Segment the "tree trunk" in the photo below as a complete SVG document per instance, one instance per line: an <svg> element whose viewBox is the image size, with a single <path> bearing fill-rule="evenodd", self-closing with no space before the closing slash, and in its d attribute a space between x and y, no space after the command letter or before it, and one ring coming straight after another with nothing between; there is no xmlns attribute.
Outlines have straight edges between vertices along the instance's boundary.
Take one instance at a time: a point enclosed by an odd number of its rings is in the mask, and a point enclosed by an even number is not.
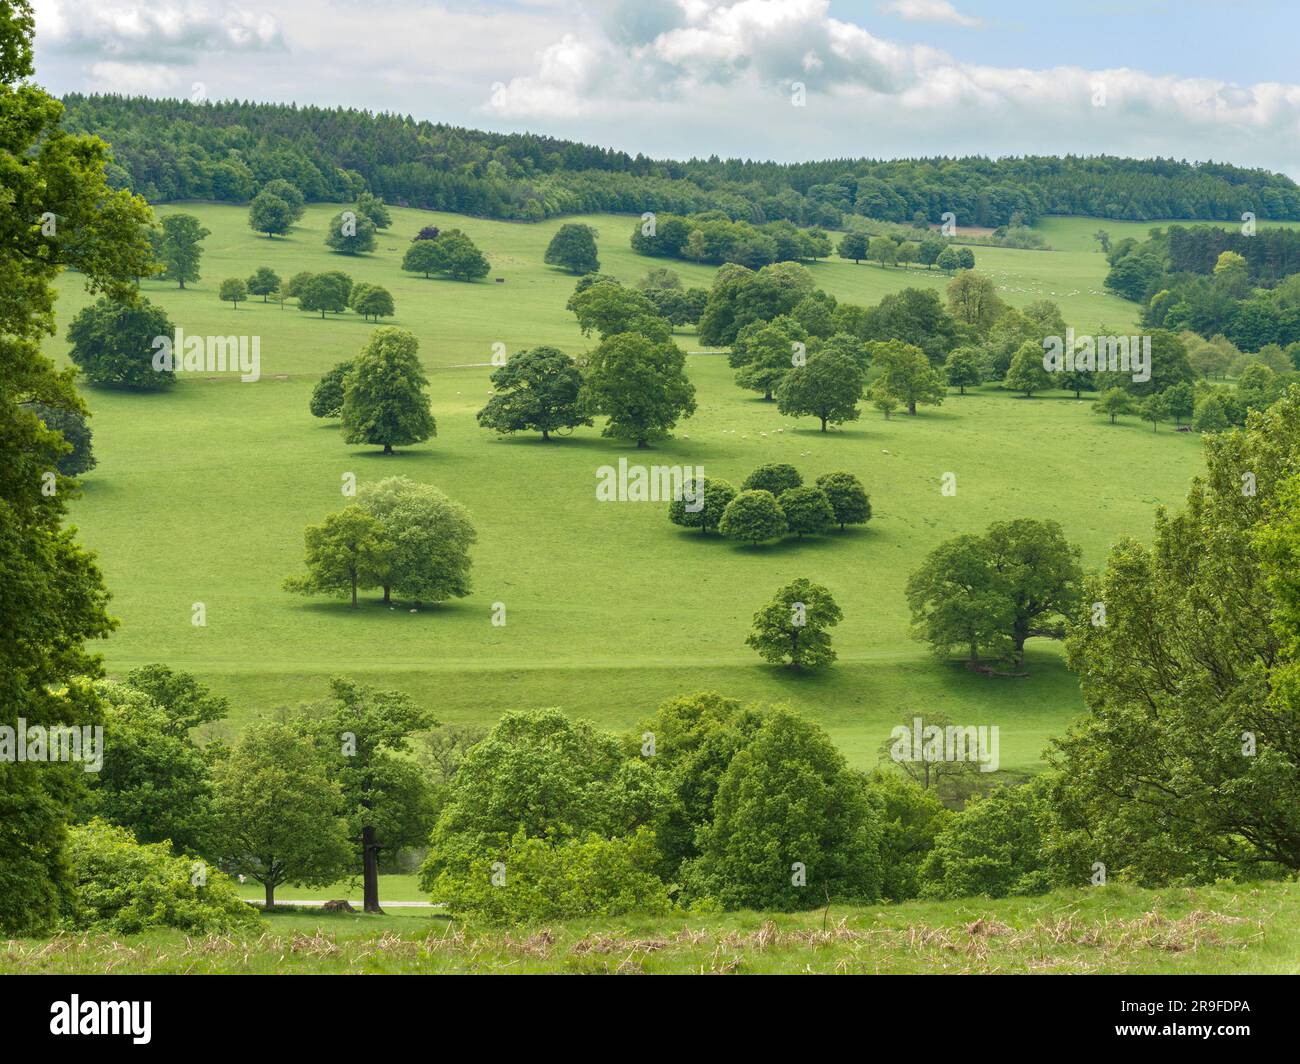
<svg viewBox="0 0 1300 1064"><path fill-rule="evenodd" d="M822 416L821 421L821 430L823 433L827 432L827 418Z"/></svg>
<svg viewBox="0 0 1300 1064"><path fill-rule="evenodd" d="M367 913L384 914L379 902L378 879L378 853L380 848L376 839L374 826L367 825L363 829L362 839L363 851L363 911Z"/></svg>
<svg viewBox="0 0 1300 1064"><path fill-rule="evenodd" d="M355 570L351 575L351 606L353 609L357 608L358 603L357 588L357 576Z"/></svg>
<svg viewBox="0 0 1300 1064"><path fill-rule="evenodd" d="M386 456L394 453L393 448L391 443L385 443L383 452Z"/></svg>
<svg viewBox="0 0 1300 1064"><path fill-rule="evenodd" d="M637 445L638 449L644 449L648 448L648 443L646 439L642 438L637 440Z"/></svg>
<svg viewBox="0 0 1300 1064"><path fill-rule="evenodd" d="M383 587L383 598L382 600L383 604L391 604L391 586L386 584Z"/></svg>
<svg viewBox="0 0 1300 1064"><path fill-rule="evenodd" d="M264 911L270 911L274 906L274 895L275 885L271 881L264 884L265 898Z"/></svg>
<svg viewBox="0 0 1300 1064"><path fill-rule="evenodd" d="M915 401L909 401L908 406L908 415L915 416L917 412L916 407Z"/></svg>
<svg viewBox="0 0 1300 1064"><path fill-rule="evenodd" d="M550 438L548 430L544 429L542 431L542 441L545 442L549 441Z"/></svg>

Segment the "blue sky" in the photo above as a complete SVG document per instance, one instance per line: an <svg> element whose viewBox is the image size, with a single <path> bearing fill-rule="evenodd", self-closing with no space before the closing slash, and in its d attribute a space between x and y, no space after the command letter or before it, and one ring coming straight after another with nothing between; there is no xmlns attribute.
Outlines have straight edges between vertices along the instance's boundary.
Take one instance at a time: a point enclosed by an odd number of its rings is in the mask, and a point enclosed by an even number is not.
<svg viewBox="0 0 1300 1064"><path fill-rule="evenodd" d="M852 155L1099 153L1220 160L1300 174L1300 76L1288 51L1300 25L1296 6L1269 0L1248 3L979 0L590 0L276 0L256 6L224 0L36 0L38 79L53 91L117 91L163 96L257 99L365 107L489 129L545 132L662 157L717 154L790 160Z"/></svg>

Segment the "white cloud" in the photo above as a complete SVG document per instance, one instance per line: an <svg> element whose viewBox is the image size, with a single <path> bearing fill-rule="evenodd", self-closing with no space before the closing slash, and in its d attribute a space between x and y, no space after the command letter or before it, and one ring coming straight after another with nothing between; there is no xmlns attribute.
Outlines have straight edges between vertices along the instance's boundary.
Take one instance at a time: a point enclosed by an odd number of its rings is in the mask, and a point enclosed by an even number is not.
<svg viewBox="0 0 1300 1064"><path fill-rule="evenodd" d="M147 95L156 96L178 93L184 86L174 67L162 64L126 63L111 61L102 61L92 64L90 73L102 92L129 95Z"/></svg>
<svg viewBox="0 0 1300 1064"><path fill-rule="evenodd" d="M105 57L116 61L131 60L147 63L188 62L205 53L282 50L284 46L280 22L269 13L236 8L214 11L200 4L146 3L135 0L91 4L68 0L34 0L39 44L61 51Z"/></svg>
<svg viewBox="0 0 1300 1064"><path fill-rule="evenodd" d="M880 7L883 12L897 15L909 21L943 23L969 28L977 27L982 24L980 20L960 14L948 0L889 0Z"/></svg>

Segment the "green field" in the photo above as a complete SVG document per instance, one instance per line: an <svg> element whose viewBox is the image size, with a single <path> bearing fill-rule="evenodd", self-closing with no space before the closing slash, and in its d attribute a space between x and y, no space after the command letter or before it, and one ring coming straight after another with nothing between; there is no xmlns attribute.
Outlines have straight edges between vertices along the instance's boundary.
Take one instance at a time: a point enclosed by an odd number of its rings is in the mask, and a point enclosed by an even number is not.
<svg viewBox="0 0 1300 1064"><path fill-rule="evenodd" d="M98 460L71 512L85 542L99 554L121 627L102 647L111 673L156 660L194 672L233 701L232 728L255 715L324 695L327 677L340 672L409 691L444 721L492 721L504 710L555 705L613 728L629 726L672 694L711 688L747 700L788 703L823 724L854 764L868 766L891 725L913 711L943 711L957 721L1001 726L1003 768L1032 770L1047 739L1082 707L1056 646L1031 643L1028 680L993 680L938 663L909 635L903 590L908 574L939 540L1013 515L1056 519L1095 566L1120 534L1148 535L1156 505L1177 502L1202 461L1196 437L1129 423L1113 427L1064 394L1024 400L994 390L948 399L942 408L886 421L873 410L841 431L822 434L735 387L723 358L703 352L687 360L700 408L671 441L641 453L587 428L545 445L530 437L501 441L473 419L488 396L492 345L555 344L576 355L589 346L564 306L574 278L542 265L543 250L560 222L524 225L398 209L375 254L353 259L329 253L322 236L333 207L315 205L287 240L250 233L241 207L183 204L209 227L200 283L184 291L154 280L143 287L188 334L245 332L261 336L262 380L191 376L166 395L87 389ZM349 471L362 482L397 473L432 483L469 508L478 529L472 596L416 613L366 600L361 608L283 593L279 581L302 567L303 529L342 505L341 476ZM398 308L392 323L416 333L429 374L438 438L394 456L343 444L335 424L311 418L306 404L316 378L336 362L355 355L374 327L351 314L327 318L252 300L234 311L215 296L221 278L247 275L264 264L281 274L336 268L391 289ZM707 474L738 482L760 462L789 461L809 478L839 468L859 474L871 494L875 517L864 530L750 550L669 525L662 505L596 501L596 469L623 456L632 462L703 465ZM1105 258L1090 249L1038 252L976 248L977 267L995 276L1012 304L1053 297L1077 330L1133 323L1133 305L1101 292ZM754 611L795 576L827 584L845 613L834 639L840 661L820 675L797 676L764 664L743 643ZM488 281L472 284L418 278L398 270L402 250L421 225L463 227L493 262ZM817 283L841 299L867 304L907 284L945 285L940 274L834 260L812 266ZM597 216L603 270L630 282L654 265L671 265L688 284L708 284L712 268L638 257L627 246L633 218ZM64 360L63 324L87 299L73 274L61 279L61 329L47 350ZM939 493L944 472L957 474L956 497ZM194 602L205 603L207 627L189 623ZM490 624L495 602L507 605L506 627Z"/></svg>
<svg viewBox="0 0 1300 1064"><path fill-rule="evenodd" d="M0 941L0 974L133 973L578 974L698 973L1003 974L1300 974L1300 884L1274 884L1153 890L1120 886L1060 891L1040 897L904 903L892 906L842 907L791 915L739 912L718 916L631 917L567 922L501 930L462 924L427 910L394 910L385 916L279 912L264 918L255 932L199 938L171 930L135 936L65 935L53 939Z"/></svg>

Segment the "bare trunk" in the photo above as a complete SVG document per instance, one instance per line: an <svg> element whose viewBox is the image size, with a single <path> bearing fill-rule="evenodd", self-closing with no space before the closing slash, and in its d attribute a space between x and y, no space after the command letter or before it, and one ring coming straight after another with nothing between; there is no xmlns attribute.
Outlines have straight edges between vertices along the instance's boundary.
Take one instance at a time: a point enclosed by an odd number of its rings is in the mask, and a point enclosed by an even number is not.
<svg viewBox="0 0 1300 1064"><path fill-rule="evenodd" d="M378 879L378 854L380 847L377 841L374 827L368 825L363 828L362 840L363 850L363 911L367 913L384 914L379 902Z"/></svg>

